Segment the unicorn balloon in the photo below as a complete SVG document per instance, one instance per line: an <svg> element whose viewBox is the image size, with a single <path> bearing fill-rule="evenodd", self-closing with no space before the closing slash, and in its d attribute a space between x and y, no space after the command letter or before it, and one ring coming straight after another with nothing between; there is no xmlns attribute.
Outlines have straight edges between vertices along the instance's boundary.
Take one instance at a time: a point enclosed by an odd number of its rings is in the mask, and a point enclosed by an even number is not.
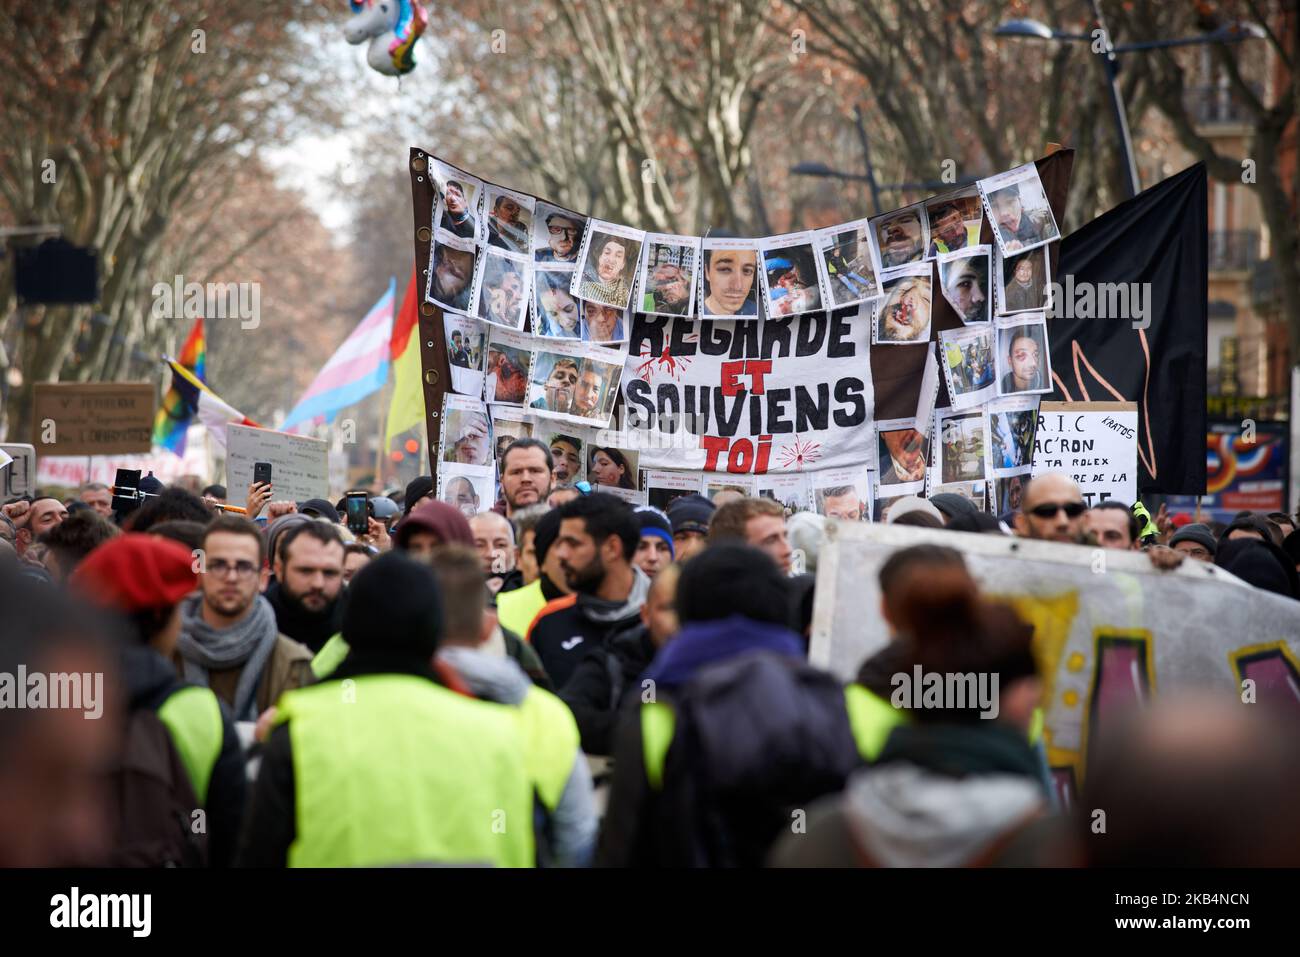
<svg viewBox="0 0 1300 957"><path fill-rule="evenodd" d="M349 44L356 45L369 40L366 59L369 66L380 73L390 76L400 76L411 72L415 66L413 47L428 25L428 15L419 0L349 0L350 8L355 15L344 29L344 36Z"/></svg>

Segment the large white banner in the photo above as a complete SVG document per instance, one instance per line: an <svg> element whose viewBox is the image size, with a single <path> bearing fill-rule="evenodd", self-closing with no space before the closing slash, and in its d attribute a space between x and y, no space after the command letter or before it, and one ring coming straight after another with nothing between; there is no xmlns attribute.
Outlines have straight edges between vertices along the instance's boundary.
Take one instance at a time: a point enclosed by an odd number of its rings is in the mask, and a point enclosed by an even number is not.
<svg viewBox="0 0 1300 957"><path fill-rule="evenodd" d="M1190 686L1210 687L1245 700L1276 702L1300 718L1300 602L1252 588L1216 566L1187 559L1173 572L1156 572L1145 554L993 536L893 526L831 523L818 563L810 659L845 680L855 677L862 663L891 639L880 613L879 568L897 548L924 543L958 548L985 594L1010 602L1035 628L1035 649L1044 681L1045 745L1058 789L1068 799L1078 789L1090 747L1105 734L1108 722L1127 705L1142 703L1157 693Z"/></svg>
<svg viewBox="0 0 1300 957"><path fill-rule="evenodd" d="M625 430L638 447L653 448L663 444L656 436L690 433L698 440L698 449L680 449L672 466L740 474L786 473L874 463L874 400L868 351L871 332L871 305L834 311L760 320L706 320L638 314L634 317L622 387L626 404Z"/></svg>

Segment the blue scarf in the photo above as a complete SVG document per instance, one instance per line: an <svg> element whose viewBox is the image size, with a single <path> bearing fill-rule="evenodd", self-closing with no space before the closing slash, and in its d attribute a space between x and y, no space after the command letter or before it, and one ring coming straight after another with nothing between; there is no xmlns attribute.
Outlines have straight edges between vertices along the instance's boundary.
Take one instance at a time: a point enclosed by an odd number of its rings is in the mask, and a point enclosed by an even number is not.
<svg viewBox="0 0 1300 957"><path fill-rule="evenodd" d="M750 652L765 651L792 657L805 658L804 645L800 638L786 627L754 621L739 615L734 615L722 620L689 623L661 650L643 676L665 687L675 687L683 685L705 666Z"/></svg>

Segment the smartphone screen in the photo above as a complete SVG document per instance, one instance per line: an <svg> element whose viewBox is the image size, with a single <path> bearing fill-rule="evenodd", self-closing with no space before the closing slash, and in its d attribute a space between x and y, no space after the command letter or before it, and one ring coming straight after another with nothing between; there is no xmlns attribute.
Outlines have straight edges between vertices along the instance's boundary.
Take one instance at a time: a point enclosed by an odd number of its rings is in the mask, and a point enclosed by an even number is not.
<svg viewBox="0 0 1300 957"><path fill-rule="evenodd" d="M365 493L348 493L345 502L345 506L348 529L355 534L365 534L368 530L368 502Z"/></svg>

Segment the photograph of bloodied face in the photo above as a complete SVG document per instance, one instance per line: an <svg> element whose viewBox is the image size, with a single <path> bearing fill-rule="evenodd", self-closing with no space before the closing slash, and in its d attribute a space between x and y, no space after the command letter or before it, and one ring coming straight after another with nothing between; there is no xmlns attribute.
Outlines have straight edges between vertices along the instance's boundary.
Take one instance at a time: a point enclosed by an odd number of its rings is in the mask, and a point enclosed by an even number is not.
<svg viewBox="0 0 1300 957"><path fill-rule="evenodd" d="M592 485L630 489L637 489L637 453L622 450L611 447L590 447L589 452L587 479Z"/></svg>
<svg viewBox="0 0 1300 957"><path fill-rule="evenodd" d="M487 190L488 238L489 245L522 253L529 252L532 210L518 198L489 186Z"/></svg>
<svg viewBox="0 0 1300 957"><path fill-rule="evenodd" d="M1047 289L1046 247L1040 247L1026 253L1002 260L1002 285L1001 312L1010 313L1044 309Z"/></svg>
<svg viewBox="0 0 1300 957"><path fill-rule="evenodd" d="M441 228L461 238L471 239L475 238L476 222L472 209L475 198L475 189L457 179L449 179L446 183L443 192L443 214L438 224Z"/></svg>
<svg viewBox="0 0 1300 957"><path fill-rule="evenodd" d="M533 245L534 259L536 263L575 263L581 243L585 222L584 217L544 203L537 203Z"/></svg>
<svg viewBox="0 0 1300 957"><path fill-rule="evenodd" d="M471 465L488 465L491 461L491 431L487 415L478 411L454 408L447 411L445 421L443 461Z"/></svg>
<svg viewBox="0 0 1300 957"><path fill-rule="evenodd" d="M827 517L851 522L863 521L868 513L867 506L854 485L844 485L816 489L814 494L817 513Z"/></svg>
<svg viewBox="0 0 1300 957"><path fill-rule="evenodd" d="M999 394L1003 395L1044 390L1048 372L1044 325L1039 323L1014 326L998 330L998 340Z"/></svg>
<svg viewBox="0 0 1300 957"><path fill-rule="evenodd" d="M524 297L528 279L526 264L498 255L488 253L483 264L484 274L478 310L479 317L494 323L515 328L520 328L526 303Z"/></svg>
<svg viewBox="0 0 1300 957"><path fill-rule="evenodd" d="M989 266L989 255L969 257L938 263L939 274L943 295L964 323L988 322L990 317L990 304L988 280Z"/></svg>
<svg viewBox="0 0 1300 957"><path fill-rule="evenodd" d="M849 230L834 236L831 246L824 251L823 258L829 282L831 300L836 305L848 305L879 295L880 289L871 256L867 227Z"/></svg>
<svg viewBox="0 0 1300 957"><path fill-rule="evenodd" d="M433 275L429 295L445 308L463 313L468 311L474 268L474 253L462 251L447 245L435 243L433 258Z"/></svg>
<svg viewBox="0 0 1300 957"><path fill-rule="evenodd" d="M582 468L583 443L580 439L566 434L552 434L549 443L553 461L552 476L553 483L557 485L574 483L583 479Z"/></svg>
<svg viewBox="0 0 1300 957"><path fill-rule="evenodd" d="M490 401L522 405L527 391L527 372L531 355L527 350L508 346L498 342L490 342L488 348L485 398Z"/></svg>
<svg viewBox="0 0 1300 957"><path fill-rule="evenodd" d="M882 268L889 268L923 260L925 252L925 241L924 230L918 213L914 210L907 210L878 222L876 228Z"/></svg>
<svg viewBox="0 0 1300 957"><path fill-rule="evenodd" d="M702 314L716 316L757 316L758 310L757 251L750 249L705 249L703 253L703 307L699 310Z"/></svg>
<svg viewBox="0 0 1300 957"><path fill-rule="evenodd" d="M580 336L581 314L580 301L570 293L570 272L537 271L535 281L535 333L540 336L570 338L576 339Z"/></svg>
<svg viewBox="0 0 1300 957"><path fill-rule="evenodd" d="M763 251L763 265L768 291L770 314L778 316L794 315L822 309L821 290L818 281L813 247L808 244Z"/></svg>
<svg viewBox="0 0 1300 957"><path fill-rule="evenodd" d="M897 484L924 480L928 456L928 442L914 427L879 432L878 460L881 466L879 481L881 485Z"/></svg>
<svg viewBox="0 0 1300 957"><path fill-rule="evenodd" d="M641 245L640 241L593 230L584 266L579 296L585 300L622 308L627 308L630 297Z"/></svg>
<svg viewBox="0 0 1300 957"><path fill-rule="evenodd" d="M568 413L572 407L579 379L581 359L539 351L536 358L535 371L531 392L537 396L529 403L531 408L560 413Z"/></svg>
<svg viewBox="0 0 1300 957"><path fill-rule="evenodd" d="M581 338L585 341L600 343L625 341L627 335L624 320L625 310L593 303L585 303L582 310Z"/></svg>
<svg viewBox="0 0 1300 957"><path fill-rule="evenodd" d="M885 282L886 299L879 305L876 317L876 334L878 342L911 342L928 341L931 323L931 282L927 276L904 276Z"/></svg>
<svg viewBox="0 0 1300 957"><path fill-rule="evenodd" d="M654 243L648 246L641 312L674 315L685 315L690 307L691 290L694 282L695 252L693 247L666 243Z"/></svg>

